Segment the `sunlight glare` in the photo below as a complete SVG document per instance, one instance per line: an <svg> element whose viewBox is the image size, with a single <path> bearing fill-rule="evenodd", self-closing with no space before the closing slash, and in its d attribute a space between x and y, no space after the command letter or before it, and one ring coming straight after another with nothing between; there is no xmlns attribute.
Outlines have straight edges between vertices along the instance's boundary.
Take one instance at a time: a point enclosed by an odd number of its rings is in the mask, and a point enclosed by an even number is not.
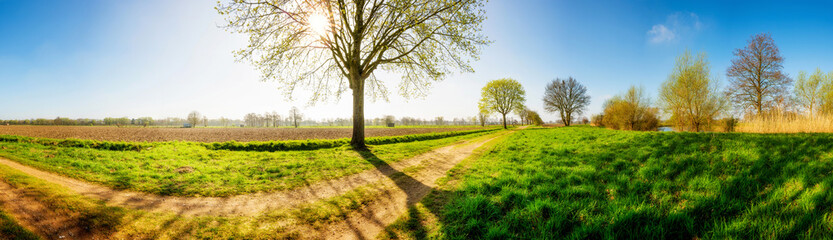
<svg viewBox="0 0 833 240"><path fill-rule="evenodd" d="M326 16L320 13L315 13L309 17L308 22L310 29L318 36L324 36L327 34L328 20Z"/></svg>

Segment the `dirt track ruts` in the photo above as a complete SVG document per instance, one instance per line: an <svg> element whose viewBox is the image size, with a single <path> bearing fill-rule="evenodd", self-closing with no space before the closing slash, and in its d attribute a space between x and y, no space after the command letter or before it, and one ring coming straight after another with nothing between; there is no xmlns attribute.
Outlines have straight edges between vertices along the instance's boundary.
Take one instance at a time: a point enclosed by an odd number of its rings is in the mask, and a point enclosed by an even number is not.
<svg viewBox="0 0 833 240"><path fill-rule="evenodd" d="M173 212L181 215L252 216L266 210L288 208L340 195L359 187L373 183L382 190L373 201L359 210L349 214L345 220L332 223L312 229L302 226L296 229L305 232L301 237L313 239L364 239L373 238L384 230L386 226L394 222L398 217L407 212L409 206L421 200L436 186L436 180L446 175L447 171L472 154L478 148L486 143L511 132L499 132L439 148L412 158L388 165L382 162L374 163L375 168L360 173L291 190L268 193L247 194L224 198L212 197L187 197L165 196L129 191L116 190L37 169L9 160L0 158L0 163L27 174L67 188L82 195L105 201L108 205L125 207L154 212ZM42 225L29 219L19 219L43 234ZM418 170L405 173L406 169L416 166ZM7 194L7 200L19 197ZM27 213L11 213L25 217ZM0 190L6 190L1 187L10 187L0 183Z"/></svg>
<svg viewBox="0 0 833 240"><path fill-rule="evenodd" d="M0 163L30 175L65 187L84 196L103 200L110 205L128 207L148 211L169 211L184 215L210 215L223 216L236 215L249 216L271 209L289 208L301 204L341 195L357 187L385 179L390 175L406 168L425 163L426 167L422 171L433 171L431 164L438 160L464 158L476 148L487 141L471 144L469 141L442 147L406 160L364 171L360 173L335 179L320 182L304 187L289 190L266 193L245 194L229 197L192 197L166 196L123 190L118 190L48 172L24 165L11 160L0 158Z"/></svg>

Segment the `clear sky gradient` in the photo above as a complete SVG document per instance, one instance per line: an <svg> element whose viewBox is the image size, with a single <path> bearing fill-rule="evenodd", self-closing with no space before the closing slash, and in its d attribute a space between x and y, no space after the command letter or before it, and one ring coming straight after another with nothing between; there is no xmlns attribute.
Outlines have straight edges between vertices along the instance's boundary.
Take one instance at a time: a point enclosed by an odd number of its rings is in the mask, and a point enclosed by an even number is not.
<svg viewBox="0 0 833 240"><path fill-rule="evenodd" d="M240 119L245 113L275 111L284 114L293 106L298 106L310 118L349 118L351 113L349 93L338 102L307 104L308 93L300 92L291 102L277 90L275 82L262 82L252 66L236 62L232 52L246 45L245 37L218 28L224 21L213 8L217 2L208 0L144 0L102 1L96 0L28 1L0 0L0 119L53 118L57 116L75 118L134 117L185 117L189 111L197 110L211 118L223 117ZM481 87L489 80L510 77L521 82L527 92L527 106L541 113L545 121L557 121L556 114L544 112L541 100L546 83L557 77L574 77L587 86L592 99L587 115L600 112L604 100L623 91L631 85L642 85L653 97L672 68L675 57L687 49L708 54L713 73L724 85L733 50L744 46L752 34L770 32L785 58L785 71L791 76L820 67L825 71L833 71L833 1L614 1L492 0L486 7L485 33L494 43L484 48L480 61L474 63L475 73L457 74L433 85L428 97L408 100L393 92L389 102L379 101L366 104L366 117L387 115L419 117L429 119L440 115L447 119L475 116ZM388 89L396 89L399 79L388 75Z"/></svg>

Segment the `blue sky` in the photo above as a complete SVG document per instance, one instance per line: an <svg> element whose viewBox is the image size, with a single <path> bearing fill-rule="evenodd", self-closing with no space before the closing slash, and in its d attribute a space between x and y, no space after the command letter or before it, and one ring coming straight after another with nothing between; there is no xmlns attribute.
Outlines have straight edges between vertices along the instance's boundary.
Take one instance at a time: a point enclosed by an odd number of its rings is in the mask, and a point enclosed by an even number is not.
<svg viewBox="0 0 833 240"><path fill-rule="evenodd" d="M3 95L0 107L0 119L53 118L57 116L74 118L133 117L184 117L190 110L197 110L212 118L220 117L241 118L245 113L271 111L286 112L293 106L299 106L308 118L350 117L349 94L338 101L307 105L307 93L301 92L290 102L276 88L276 83L259 81L258 73L250 65L236 62L231 52L246 45L245 38L216 27L223 22L214 9L215 1L196 0L52 1L34 0L26 1L0 0L0 91ZM527 90L527 106L540 112L546 121L557 121L556 114L544 112L541 100L546 83L557 77L574 77L586 85L591 96L588 114L600 112L604 100L627 89L631 85L642 85L653 97L672 68L675 57L687 49L708 54L713 73L724 85L733 50L744 46L752 34L770 32L785 58L785 72L794 77L801 70L812 71L817 67L833 72L833 1L575 1L493 0L487 4L484 32L494 43L484 48L480 61L474 63L475 73L455 74L434 85L426 98L407 100L393 93L389 102L367 103L366 117L388 115L430 118L443 115L446 119L474 116L481 86L490 80L507 77L519 80ZM389 75L389 88L395 88L399 80Z"/></svg>

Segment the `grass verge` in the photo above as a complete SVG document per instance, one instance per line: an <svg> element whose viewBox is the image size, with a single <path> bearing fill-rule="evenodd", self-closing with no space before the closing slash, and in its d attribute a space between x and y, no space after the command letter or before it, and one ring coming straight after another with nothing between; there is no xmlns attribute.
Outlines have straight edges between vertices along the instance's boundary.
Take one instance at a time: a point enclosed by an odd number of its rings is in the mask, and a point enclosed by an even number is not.
<svg viewBox="0 0 833 240"><path fill-rule="evenodd" d="M320 181L349 175L373 168L375 164L364 159L360 153L347 146L313 150L268 152L216 150L207 149L203 144L184 142L172 142L154 145L141 151L119 151L73 146L65 146L23 141L0 141L0 156L41 169L119 189L126 189L163 195L190 196L227 196L257 192L264 192L296 188ZM476 131L468 134L451 136L432 140L414 141L369 146L371 152L385 163L397 162L455 142L488 134L495 131Z"/></svg>

